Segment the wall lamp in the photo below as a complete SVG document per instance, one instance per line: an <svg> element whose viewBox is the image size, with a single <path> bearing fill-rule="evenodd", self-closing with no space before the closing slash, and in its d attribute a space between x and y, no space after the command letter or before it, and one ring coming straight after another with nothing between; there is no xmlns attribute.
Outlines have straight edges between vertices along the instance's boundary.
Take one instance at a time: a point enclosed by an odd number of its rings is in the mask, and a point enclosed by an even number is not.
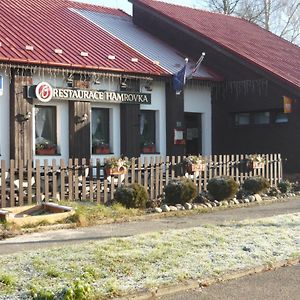
<svg viewBox="0 0 300 300"><path fill-rule="evenodd" d="M151 81L147 81L144 87L145 90L148 91L152 91L152 82Z"/></svg>
<svg viewBox="0 0 300 300"><path fill-rule="evenodd" d="M27 112L24 114L18 114L16 117L17 121L20 123L22 123L28 121L31 117L32 113L31 112Z"/></svg>
<svg viewBox="0 0 300 300"><path fill-rule="evenodd" d="M75 122L76 124L83 123L88 119L88 114L84 113L86 114L84 114L81 116L76 116L75 118Z"/></svg>
<svg viewBox="0 0 300 300"><path fill-rule="evenodd" d="M121 84L121 88L122 88L126 89L127 87L127 82L126 84L127 78L126 78L122 80Z"/></svg>

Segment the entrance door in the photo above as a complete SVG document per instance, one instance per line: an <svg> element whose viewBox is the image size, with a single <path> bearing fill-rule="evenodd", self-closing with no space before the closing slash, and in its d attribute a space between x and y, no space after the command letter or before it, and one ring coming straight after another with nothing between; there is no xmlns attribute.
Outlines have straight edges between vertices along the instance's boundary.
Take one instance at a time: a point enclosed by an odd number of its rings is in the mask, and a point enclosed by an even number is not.
<svg viewBox="0 0 300 300"><path fill-rule="evenodd" d="M202 122L201 113L185 113L185 117L186 139L186 155L197 155L202 154L202 128L201 126Z"/></svg>

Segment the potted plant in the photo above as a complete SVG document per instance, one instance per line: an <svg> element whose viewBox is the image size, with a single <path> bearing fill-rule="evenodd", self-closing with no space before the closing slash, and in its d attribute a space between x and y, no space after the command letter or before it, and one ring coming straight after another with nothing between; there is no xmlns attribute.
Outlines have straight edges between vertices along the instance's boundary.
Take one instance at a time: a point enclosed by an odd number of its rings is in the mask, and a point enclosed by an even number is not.
<svg viewBox="0 0 300 300"><path fill-rule="evenodd" d="M45 142L37 143L35 146L36 151L36 155L53 155L57 153L57 145L52 143L48 141L43 141Z"/></svg>
<svg viewBox="0 0 300 300"><path fill-rule="evenodd" d="M249 155L249 157L248 157L250 160L252 164L253 169L260 169L264 167L265 163L265 157L262 155L256 154L252 154L254 155Z"/></svg>
<svg viewBox="0 0 300 300"><path fill-rule="evenodd" d="M104 165L105 172L107 176L116 175L121 175L126 174L128 170L129 164L128 160L126 159L119 158L119 159L115 157L111 157L111 158L106 159Z"/></svg>
<svg viewBox="0 0 300 300"><path fill-rule="evenodd" d="M182 160L182 163L188 173L191 173L189 174L196 172L205 171L206 167L206 161L204 157L200 156L191 155L186 157Z"/></svg>
<svg viewBox="0 0 300 300"><path fill-rule="evenodd" d="M102 140L95 139L92 143L92 150L93 154L109 154L110 152L110 150L109 145Z"/></svg>
<svg viewBox="0 0 300 300"><path fill-rule="evenodd" d="M142 149L142 153L155 153L155 144L152 142L144 142L143 145Z"/></svg>

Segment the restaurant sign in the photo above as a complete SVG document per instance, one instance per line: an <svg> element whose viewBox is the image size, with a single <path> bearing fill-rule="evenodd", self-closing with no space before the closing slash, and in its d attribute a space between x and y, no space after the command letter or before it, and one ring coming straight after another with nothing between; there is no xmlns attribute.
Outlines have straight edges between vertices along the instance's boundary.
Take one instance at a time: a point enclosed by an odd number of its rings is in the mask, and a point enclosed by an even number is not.
<svg viewBox="0 0 300 300"><path fill-rule="evenodd" d="M81 101L95 102L114 103L119 103L142 104L151 104L151 94L147 93L142 93L120 92L100 90L90 90L74 88L58 88L52 87L48 82L42 82L37 85L28 87L28 98L35 98L43 102L48 102L52 100L58 100Z"/></svg>

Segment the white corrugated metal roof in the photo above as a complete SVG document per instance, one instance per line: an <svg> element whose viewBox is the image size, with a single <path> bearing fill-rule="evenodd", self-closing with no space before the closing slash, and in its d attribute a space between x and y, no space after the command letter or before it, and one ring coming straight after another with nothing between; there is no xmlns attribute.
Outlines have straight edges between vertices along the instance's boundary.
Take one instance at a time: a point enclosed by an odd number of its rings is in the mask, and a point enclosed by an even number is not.
<svg viewBox="0 0 300 300"><path fill-rule="evenodd" d="M72 9L72 11L76 12L88 20L114 36L133 49L154 62L159 62L159 65L172 75L176 73L185 65L185 57L179 53L173 48L159 39L150 34L134 24L131 17L122 17L90 11L76 9ZM203 66L200 66L194 77L204 79L216 79L213 75L209 74ZM190 60L187 67L187 76L190 74L196 63ZM202 55L199 52L199 57Z"/></svg>

